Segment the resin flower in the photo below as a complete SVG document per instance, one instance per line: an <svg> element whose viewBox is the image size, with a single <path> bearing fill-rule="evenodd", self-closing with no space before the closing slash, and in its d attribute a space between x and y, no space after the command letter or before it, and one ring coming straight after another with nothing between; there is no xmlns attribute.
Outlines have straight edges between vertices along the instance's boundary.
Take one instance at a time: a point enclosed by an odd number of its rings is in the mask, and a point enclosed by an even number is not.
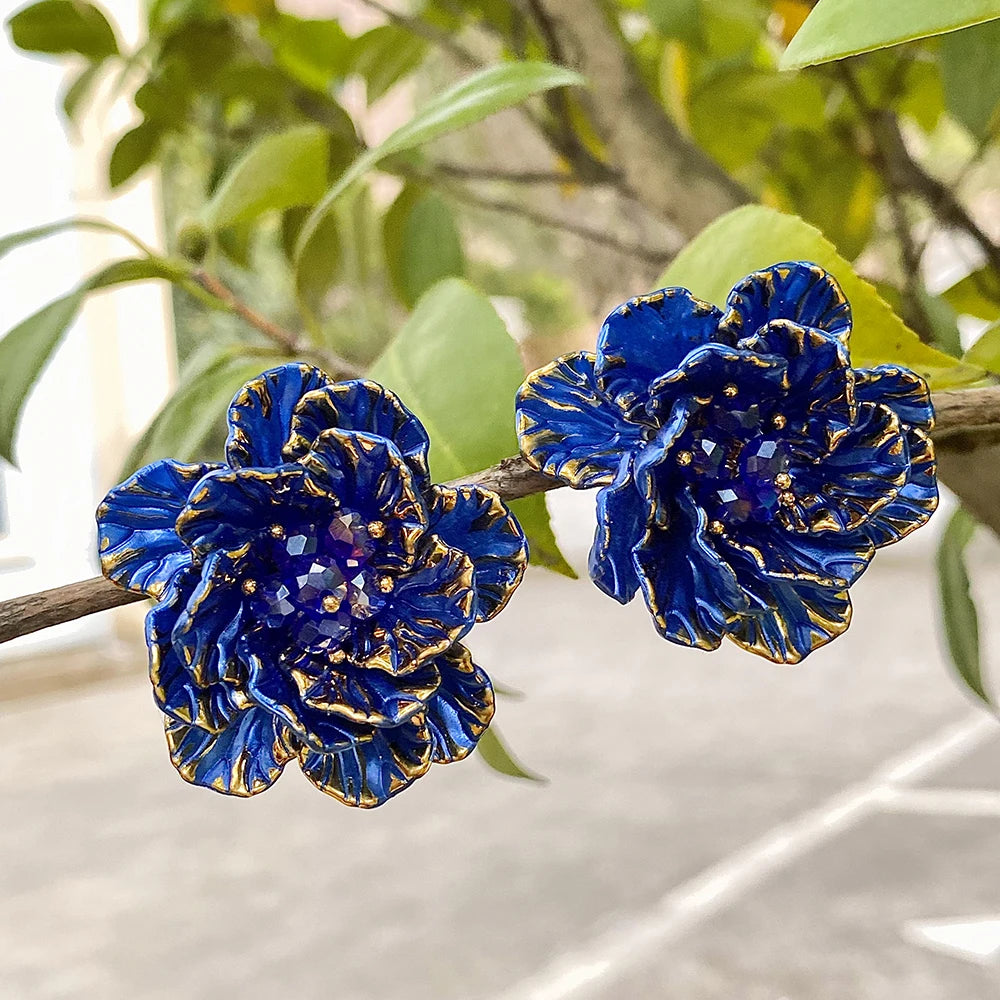
<svg viewBox="0 0 1000 1000"><path fill-rule="evenodd" d="M474 623L497 615L521 579L526 561L525 536L496 494L477 487L452 488L430 484L427 465L428 439L420 422L392 394L372 381L334 382L317 369L293 364L266 372L242 388L231 406L225 466L161 461L147 466L110 492L97 512L102 568L109 580L158 600L146 618L154 698L164 714L170 757L184 779L225 793L248 796L269 788L292 757L316 786L352 806L377 807L426 772L430 764L455 761L470 754L494 714L491 681L459 641Z"/></svg>
<svg viewBox="0 0 1000 1000"><path fill-rule="evenodd" d="M748 276L731 291L725 312L675 287L634 299L614 310L603 326L595 353L568 354L529 376L518 394L517 423L522 453L533 466L578 488L602 487L597 498L597 531L590 558L591 577L602 590L625 604L641 589L661 635L683 645L714 650L727 636L741 646L779 662L795 662L848 628L852 608L847 590L868 565L876 548L896 541L927 521L937 504L935 461L929 434L934 417L927 386L917 374L896 366L853 370L849 359L850 307L835 279L815 264L783 263Z"/></svg>

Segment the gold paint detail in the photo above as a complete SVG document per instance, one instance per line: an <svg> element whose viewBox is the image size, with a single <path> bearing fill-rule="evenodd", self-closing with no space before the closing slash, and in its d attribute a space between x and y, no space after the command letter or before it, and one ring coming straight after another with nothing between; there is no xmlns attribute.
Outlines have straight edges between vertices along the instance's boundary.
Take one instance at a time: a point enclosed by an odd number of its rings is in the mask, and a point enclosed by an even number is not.
<svg viewBox="0 0 1000 1000"><path fill-rule="evenodd" d="M689 466L693 460L693 454L689 451L680 451L677 456L677 463L681 466Z"/></svg>
<svg viewBox="0 0 1000 1000"><path fill-rule="evenodd" d="M772 422L775 428L779 430L784 429L787 424L787 418L781 414L774 414L772 418Z"/></svg>
<svg viewBox="0 0 1000 1000"><path fill-rule="evenodd" d="M389 593L393 591L394 587L394 580L388 576L382 576L378 581L378 589L383 593Z"/></svg>
<svg viewBox="0 0 1000 1000"><path fill-rule="evenodd" d="M723 534L725 530L724 524L718 520L713 520L709 522L708 529L712 534L719 535Z"/></svg>
<svg viewBox="0 0 1000 1000"><path fill-rule="evenodd" d="M785 472L781 472L776 475L775 480L775 485L781 490L786 490L791 486L792 482L791 476Z"/></svg>
<svg viewBox="0 0 1000 1000"><path fill-rule="evenodd" d="M731 399L736 397L739 391L738 386L734 383L729 383L724 386L723 391L724 396Z"/></svg>
<svg viewBox="0 0 1000 1000"><path fill-rule="evenodd" d="M367 531L370 537L377 539L381 538L384 536L386 529L384 522L377 520L368 523L367 527Z"/></svg>
<svg viewBox="0 0 1000 1000"><path fill-rule="evenodd" d="M273 524L270 528L270 532L271 536L277 539L283 538L285 534L285 530L281 524Z"/></svg>
<svg viewBox="0 0 1000 1000"><path fill-rule="evenodd" d="M784 491L779 496L779 503L785 506L793 506L796 502L796 497L791 491Z"/></svg>
<svg viewBox="0 0 1000 1000"><path fill-rule="evenodd" d="M243 580L241 587L244 594L249 595L256 592L258 585L256 580L249 578Z"/></svg>

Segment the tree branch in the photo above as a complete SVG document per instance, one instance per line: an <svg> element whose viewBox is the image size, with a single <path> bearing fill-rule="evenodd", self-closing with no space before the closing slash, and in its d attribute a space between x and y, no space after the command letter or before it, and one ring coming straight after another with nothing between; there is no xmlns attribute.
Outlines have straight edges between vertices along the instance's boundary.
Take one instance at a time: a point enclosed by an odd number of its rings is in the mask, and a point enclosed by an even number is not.
<svg viewBox="0 0 1000 1000"><path fill-rule="evenodd" d="M357 366L336 354L304 342L290 331L274 323L254 310L241 300L217 278L200 269L193 272L191 276L197 287L205 291L225 310L239 317L274 343L290 356L310 356L321 362L325 368L333 374L354 378L363 376L364 372Z"/></svg>
<svg viewBox="0 0 1000 1000"><path fill-rule="evenodd" d="M101 576L29 595L0 602L0 643L94 613L144 600L144 596L123 590ZM966 455L969 450L1000 442L1000 386L935 393L934 398L937 420L933 436L937 447L946 457ZM535 471L521 456L505 458L496 465L453 482L447 485L473 484L492 489L507 501L563 487L562 481Z"/></svg>

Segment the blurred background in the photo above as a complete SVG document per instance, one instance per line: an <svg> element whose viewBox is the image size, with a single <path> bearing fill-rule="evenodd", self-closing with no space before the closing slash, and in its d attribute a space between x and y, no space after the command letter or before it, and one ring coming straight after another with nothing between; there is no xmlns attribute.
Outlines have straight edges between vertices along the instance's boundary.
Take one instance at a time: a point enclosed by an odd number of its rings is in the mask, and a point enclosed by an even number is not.
<svg viewBox="0 0 1000 1000"><path fill-rule="evenodd" d="M217 456L229 398L246 378L289 356L372 371L437 428L431 464L439 481L473 471L516 451L509 402L524 372L567 350L591 347L602 317L621 300L654 288L677 252L720 214L753 201L805 219L878 290L928 347L973 366L981 382L1000 372L1000 20L799 72L780 73L777 62L814 4L793 0L489 0L383 4L366 0L118 0L102 3L5 4L0 117L8 142L0 188L0 229L13 233L69 217L105 220L0 247L0 325L45 349L4 359L0 471L0 600L96 574L93 509L109 487L147 460ZM534 563L507 612L474 634L476 657L505 688L495 723L524 776L503 776L478 759L433 773L376 813L355 813L318 794L293 770L265 796L239 802L186 786L171 768L147 682L140 605L82 619L0 647L0 998L269 997L281 992L342 1000L558 1000L565 997L707 1000L991 1000L1000 995L1000 727L983 708L995 659L1000 470L992 444L959 441L943 449L942 471L953 490L926 531L883 553L856 587L851 631L795 669L755 661L732 646L710 656L663 643L639 604L621 610L585 580L594 496L561 491L520 502ZM485 66L527 61L579 68L589 87L527 91L482 122L387 156L343 193L307 240L308 214L339 175L450 87Z"/></svg>

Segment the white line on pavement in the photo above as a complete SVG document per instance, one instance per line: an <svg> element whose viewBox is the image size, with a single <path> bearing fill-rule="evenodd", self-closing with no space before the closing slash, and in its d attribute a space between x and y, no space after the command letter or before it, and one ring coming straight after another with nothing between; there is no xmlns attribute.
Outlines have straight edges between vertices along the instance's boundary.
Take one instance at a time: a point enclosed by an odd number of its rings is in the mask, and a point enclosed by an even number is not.
<svg viewBox="0 0 1000 1000"><path fill-rule="evenodd" d="M876 769L869 777L838 792L818 806L781 825L665 894L658 903L639 915L628 918L574 952L560 956L536 974L520 982L494 1000L565 1000L590 996L657 949L674 940L735 901L748 890L878 810L896 784L910 784L960 758L997 733L997 719L982 713L947 727Z"/></svg>
<svg viewBox="0 0 1000 1000"><path fill-rule="evenodd" d="M895 813L973 817L1000 817L1000 792L984 789L926 788L915 789L904 788L888 788L879 804L883 810Z"/></svg>

